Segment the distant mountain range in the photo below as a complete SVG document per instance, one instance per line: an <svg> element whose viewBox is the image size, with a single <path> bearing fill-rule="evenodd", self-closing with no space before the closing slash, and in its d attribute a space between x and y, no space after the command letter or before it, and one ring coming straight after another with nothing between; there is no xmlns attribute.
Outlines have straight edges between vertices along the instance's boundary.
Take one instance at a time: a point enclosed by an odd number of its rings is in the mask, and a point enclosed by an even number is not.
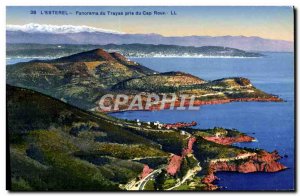
<svg viewBox="0 0 300 196"><path fill-rule="evenodd" d="M99 45L114 44L131 44L135 43L146 44L155 44L153 45L162 44L167 45L190 46L200 47L203 46L217 46L234 48L249 51L265 51L288 52L292 52L294 43L290 41L266 39L258 37L234 36L172 36L168 37L157 34L131 34L85 26L80 26L64 25L60 26L52 25L28 24L26 25L7 25L6 33L7 43L26 43L49 44L95 44Z"/></svg>
<svg viewBox="0 0 300 196"><path fill-rule="evenodd" d="M205 46L199 47L187 46L165 45L139 44L126 44L118 45L114 44L102 45L85 45L77 44L79 45L61 44L60 45L54 44L7 44L6 53L8 58L51 58L56 58L94 49L101 48L110 52L117 52L122 54L127 57L207 57L211 58L215 57L230 58L235 57L239 58L248 57L259 57L263 56L263 54L252 52L248 52L241 50L232 48L215 46Z"/></svg>

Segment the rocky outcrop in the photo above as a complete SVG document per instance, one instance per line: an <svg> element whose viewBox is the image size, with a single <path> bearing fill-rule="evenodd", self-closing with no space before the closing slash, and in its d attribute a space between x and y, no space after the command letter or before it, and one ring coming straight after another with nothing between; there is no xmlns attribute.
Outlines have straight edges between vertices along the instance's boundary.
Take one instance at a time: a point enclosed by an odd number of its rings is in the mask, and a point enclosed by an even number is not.
<svg viewBox="0 0 300 196"><path fill-rule="evenodd" d="M183 157L187 155L192 153L193 152L192 147L193 149L193 145L196 141L196 138L194 137L190 137L188 141L188 145L187 148L183 149L182 155Z"/></svg>
<svg viewBox="0 0 300 196"><path fill-rule="evenodd" d="M258 172L275 172L280 171L287 168L285 166L278 162L276 161L281 158L278 154L278 152L276 151L269 153L265 151L261 151L255 155L250 157L246 160L238 161L223 161L215 162L210 164L210 168L214 171L234 171L243 173Z"/></svg>
<svg viewBox="0 0 300 196"><path fill-rule="evenodd" d="M232 137L220 137L212 136L208 136L202 137L205 139L209 141L224 145L230 145L234 143L247 142L251 142L256 139L255 138L245 135L240 135L242 136Z"/></svg>
<svg viewBox="0 0 300 196"><path fill-rule="evenodd" d="M147 165L145 164L142 172L139 177L141 178L139 179L143 179L153 171L153 169L152 169Z"/></svg>
<svg viewBox="0 0 300 196"><path fill-rule="evenodd" d="M173 176L180 170L181 164L184 157L193 152L192 147L193 149L193 145L196 141L196 138L194 137L190 137L187 144L187 148L185 148L182 150L182 154L181 156L175 155L172 156L170 160L168 165L167 166L167 173Z"/></svg>
<svg viewBox="0 0 300 196"><path fill-rule="evenodd" d="M215 176L213 171L209 171L207 175L203 178L201 182L206 185L205 190L217 190L218 188L218 186L214 185L213 182L220 179L217 178L217 176Z"/></svg>
<svg viewBox="0 0 300 196"><path fill-rule="evenodd" d="M277 151L270 153L267 152L262 150L254 155L247 158L248 159L243 159L231 161L219 161L213 162L211 161L209 165L209 171L207 175L202 179L202 182L207 185L206 189L211 191L213 181L214 181L218 178L213 174L216 172L221 171L238 172L242 173L261 172L277 172L286 169L287 167L276 161L281 158Z"/></svg>
<svg viewBox="0 0 300 196"><path fill-rule="evenodd" d="M181 102L181 100L176 100L174 104L169 103L165 103L163 109L164 110L171 109L169 108L176 107L174 108L181 107L185 107L194 106L194 107L198 106L207 105L224 104L234 102L280 102L284 101L280 98L273 96L275 97L261 98L242 98L224 99L215 99L206 101L196 100L193 103L193 105L190 105L190 100L185 101L182 105ZM153 105L148 109L151 110L162 110L161 106L159 103L155 105Z"/></svg>
<svg viewBox="0 0 300 196"><path fill-rule="evenodd" d="M167 173L173 176L180 170L180 168L182 160L182 156L175 155L174 154L171 158L167 167Z"/></svg>
<svg viewBox="0 0 300 196"><path fill-rule="evenodd" d="M282 99L275 96L274 97L262 98L237 98L219 99L215 99L206 101L196 100L194 102L194 106L208 105L219 104L223 104L233 102L280 102L284 101ZM179 107L180 105L180 101L179 101L175 103L175 107ZM185 106L189 106L190 102L188 101L186 101L184 105ZM167 104L166 106L168 106Z"/></svg>
<svg viewBox="0 0 300 196"><path fill-rule="evenodd" d="M192 123L176 122L178 123L168 124L163 124L163 127L168 129L179 128L188 127L195 126L198 124L194 121L190 122Z"/></svg>

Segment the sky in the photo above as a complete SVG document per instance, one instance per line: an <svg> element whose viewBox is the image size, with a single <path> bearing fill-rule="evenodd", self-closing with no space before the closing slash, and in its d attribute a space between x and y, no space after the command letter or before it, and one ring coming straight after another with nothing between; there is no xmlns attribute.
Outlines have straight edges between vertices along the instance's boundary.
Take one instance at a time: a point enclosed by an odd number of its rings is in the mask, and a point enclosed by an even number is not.
<svg viewBox="0 0 300 196"><path fill-rule="evenodd" d="M6 20L7 24L22 25L30 23L61 25L83 25L135 34L136 33L153 33L160 34L164 36L190 36L194 35L203 36L224 36L228 35L235 36L258 36L263 38L285 40L290 41L294 41L294 34L293 7L269 7L265 6L261 7L201 7L194 6L186 7L131 7L99 7L95 6L85 7L75 7L71 6L59 7L36 7L20 6L18 7L7 7ZM111 15L99 16L83 16L76 15L76 11L81 12L122 12L137 11L142 12L142 15L124 16L115 16ZM41 11L46 11L48 10L65 11L72 14L66 16L60 15L53 15L49 16L41 15ZM166 13L166 15L143 15L144 10L146 13L157 11ZM30 14L31 10L35 10L37 14ZM171 15L171 12L176 13L176 15Z"/></svg>

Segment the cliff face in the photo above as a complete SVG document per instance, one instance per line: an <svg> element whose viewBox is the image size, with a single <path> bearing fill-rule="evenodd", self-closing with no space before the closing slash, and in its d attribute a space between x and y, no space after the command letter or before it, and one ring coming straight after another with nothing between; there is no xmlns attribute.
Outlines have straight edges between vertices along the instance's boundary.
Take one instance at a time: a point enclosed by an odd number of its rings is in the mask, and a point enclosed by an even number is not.
<svg viewBox="0 0 300 196"><path fill-rule="evenodd" d="M269 153L265 151L261 151L254 156L249 157L249 159L245 161L241 161L241 163L233 162L217 162L210 164L210 168L214 171L235 171L243 173L258 172L276 172L287 168L276 160L281 158L278 153L279 152L275 151L271 153Z"/></svg>
<svg viewBox="0 0 300 196"><path fill-rule="evenodd" d="M202 179L202 182L207 185L206 189L209 190L215 190L212 188L215 188L212 183L216 180L219 179L213 174L216 172L221 171L238 172L242 173L261 172L277 172L283 170L287 168L282 164L276 161L281 158L277 151L275 151L271 153L269 153L265 151L261 151L257 153L255 154L257 155L252 156L247 159L239 161L225 161L211 162L209 166L209 171L207 175Z"/></svg>
<svg viewBox="0 0 300 196"><path fill-rule="evenodd" d="M128 103L126 104L120 105L118 110L113 110L114 112L117 111L126 111L143 110L147 111L147 110L151 111L162 110L175 109L173 108L183 107L188 108L191 106L197 107L198 106L207 105L224 104L232 102L280 102L284 101L280 98L274 96L274 97L249 98L229 98L215 99L204 101L195 99L193 103L188 99L187 98L184 102L179 98L177 98L174 102L174 104L172 103L167 102L162 105L162 103L160 99L157 103L152 103L147 109L146 107L147 97L147 93L143 94L141 94L141 108L135 107L133 107L129 109L129 106L135 95L133 94L129 94L128 97ZM108 111L102 110L101 108L97 107L93 108L97 111L102 112L110 112ZM110 104L114 105L112 104L116 101L115 100L114 98L113 100ZM126 92L123 93L126 94Z"/></svg>
<svg viewBox="0 0 300 196"><path fill-rule="evenodd" d="M206 184L206 186L205 190L217 190L218 188L218 186L214 185L213 182L220 179L217 178L217 176L215 176L213 172L210 171L202 180L202 183L205 184Z"/></svg>
<svg viewBox="0 0 300 196"><path fill-rule="evenodd" d="M173 155L171 158L169 163L167 167L167 173L173 176L180 170L181 163L182 161L182 157L177 155Z"/></svg>
<svg viewBox="0 0 300 196"><path fill-rule="evenodd" d="M250 98L252 97L246 98L229 98L217 99L219 98L208 100L198 100L196 99L193 104L193 106L211 105L220 104L224 104L232 102L280 102L284 101L280 98L274 96L272 97L266 97ZM159 110L161 109L161 105L159 104L155 105L150 106L150 110ZM180 99L179 99L175 101L174 106L175 107L180 107L181 101ZM184 108L190 106L190 100L188 100L183 103ZM163 109L169 109L171 108L171 104L166 102Z"/></svg>

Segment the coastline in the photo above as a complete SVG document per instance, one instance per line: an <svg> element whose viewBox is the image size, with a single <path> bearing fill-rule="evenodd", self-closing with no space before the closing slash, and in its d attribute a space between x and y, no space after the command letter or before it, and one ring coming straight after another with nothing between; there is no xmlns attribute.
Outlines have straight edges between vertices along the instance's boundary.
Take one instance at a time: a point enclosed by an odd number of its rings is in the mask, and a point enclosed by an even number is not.
<svg viewBox="0 0 300 196"><path fill-rule="evenodd" d="M260 152L250 154L247 156L241 158L237 158L234 160L218 160L210 162L208 168L208 172L202 180L202 181L206 186L206 190L212 191L220 189L215 183L219 178L215 174L222 171L227 172L250 173L260 172L271 173L282 171L288 169L286 166L277 161L282 158L276 150L270 153L264 150L258 151Z"/></svg>
<svg viewBox="0 0 300 196"><path fill-rule="evenodd" d="M289 168L277 161L282 158L276 150L272 152L268 152L262 149L254 153L248 153L239 155L236 157L224 159L216 160L211 160L208 165L207 172L202 179L201 182L206 185L205 191L212 191L219 190L221 187L215 184L215 182L220 179L217 177L217 173L222 171L226 172L249 173L263 172L268 173L272 173L282 171ZM218 100L202 101L196 100L194 106L223 104L234 102L284 102L284 100L280 98L274 96L269 98L246 98L230 99ZM253 137L249 136L245 134L240 136L232 137L222 137L218 138L214 137L201 137L208 141L226 146L232 145L233 143L254 142L257 140ZM148 110L123 110L108 112L109 113L113 113L133 111L160 111L159 107L153 107ZM168 104L163 110L169 108ZM175 108L180 106L175 104Z"/></svg>
<svg viewBox="0 0 300 196"><path fill-rule="evenodd" d="M213 100L207 101L195 100L193 107L194 105L194 107L206 105L210 105L225 104L235 102L284 102L284 100L280 98L276 97L271 97L269 98L245 98L227 99ZM90 109L93 111L102 112L108 114L119 113L133 111L157 111L170 109L171 105L172 104L166 103L164 108L162 110L161 107L159 104L155 105L149 107L149 109L145 109L145 107L142 109L122 109L110 111L98 110L98 108L97 107ZM174 106L174 110L180 107L180 101L178 100L176 100ZM183 107L187 107L190 106L189 101L188 101L184 103Z"/></svg>

